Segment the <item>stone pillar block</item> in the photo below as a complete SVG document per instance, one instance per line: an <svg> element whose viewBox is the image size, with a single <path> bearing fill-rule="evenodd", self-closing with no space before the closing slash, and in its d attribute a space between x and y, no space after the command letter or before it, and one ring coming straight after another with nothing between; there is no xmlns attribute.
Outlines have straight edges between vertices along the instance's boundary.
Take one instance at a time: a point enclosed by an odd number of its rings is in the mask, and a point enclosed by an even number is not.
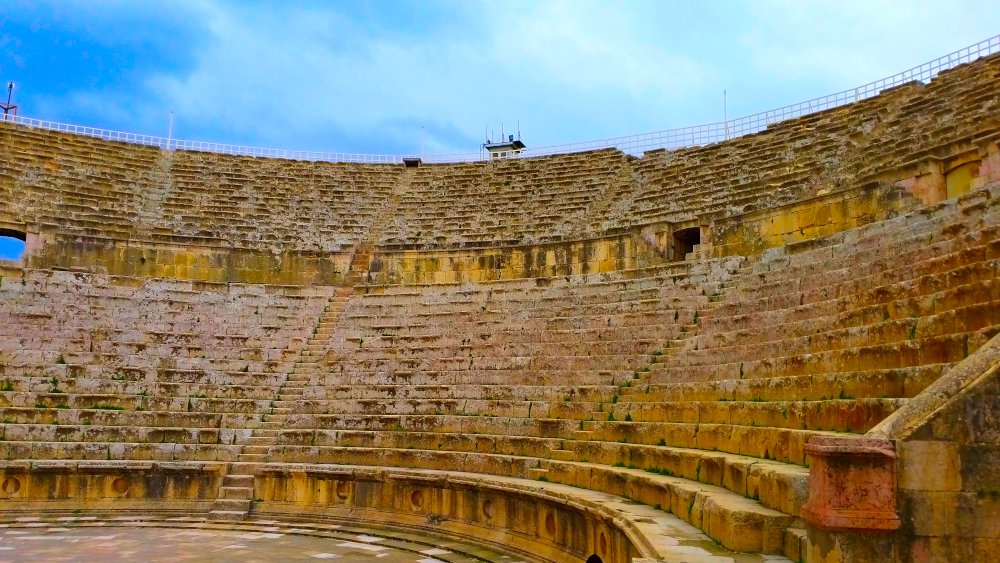
<svg viewBox="0 0 1000 563"><path fill-rule="evenodd" d="M874 531L889 531L899 528L900 521L896 513L896 453L892 442L885 439L812 436L805 447L810 466L809 483L809 501L802 507L801 516L810 524L827 530Z"/></svg>

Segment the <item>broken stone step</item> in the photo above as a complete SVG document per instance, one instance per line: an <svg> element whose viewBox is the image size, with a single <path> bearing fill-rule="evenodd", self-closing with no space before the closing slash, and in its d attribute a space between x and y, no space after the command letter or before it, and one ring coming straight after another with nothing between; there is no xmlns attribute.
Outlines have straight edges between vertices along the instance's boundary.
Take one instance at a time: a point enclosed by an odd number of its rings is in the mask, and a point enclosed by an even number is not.
<svg viewBox="0 0 1000 563"><path fill-rule="evenodd" d="M804 561L806 551L807 531L803 528L798 528L790 527L785 529L784 534L784 540L783 555L792 561Z"/></svg>

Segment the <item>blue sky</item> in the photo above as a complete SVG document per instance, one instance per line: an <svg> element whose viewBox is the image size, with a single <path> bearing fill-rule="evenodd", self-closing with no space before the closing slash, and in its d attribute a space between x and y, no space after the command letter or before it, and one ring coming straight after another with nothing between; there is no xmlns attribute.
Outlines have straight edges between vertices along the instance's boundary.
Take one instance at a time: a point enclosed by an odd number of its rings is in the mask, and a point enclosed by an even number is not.
<svg viewBox="0 0 1000 563"><path fill-rule="evenodd" d="M425 153L476 152L488 128L511 127L518 121L528 147L604 138L722 120L722 90L727 90L730 117L753 113L848 88L889 75L1000 32L1000 13L993 0L848 0L821 2L773 0L699 2L558 0L530 2L417 1L308 2L87 0L58 2L5 0L0 6L0 81L14 80L22 115L119 130L166 135L171 110L175 112L174 138L289 149L384 154L417 153L421 126L425 127Z"/></svg>

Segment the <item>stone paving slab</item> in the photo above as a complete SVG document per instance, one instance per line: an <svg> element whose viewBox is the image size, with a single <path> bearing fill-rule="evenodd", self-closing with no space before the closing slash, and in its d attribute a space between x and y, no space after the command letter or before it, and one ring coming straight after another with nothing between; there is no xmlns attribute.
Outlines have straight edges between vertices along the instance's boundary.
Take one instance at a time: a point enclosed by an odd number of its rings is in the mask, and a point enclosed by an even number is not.
<svg viewBox="0 0 1000 563"><path fill-rule="evenodd" d="M335 559L346 562L375 561L382 563L455 563L478 562L526 563L519 557L488 548L440 538L434 538L411 533L350 527L336 524L293 523L267 520L224 526L193 517L164 518L136 516L102 518L94 517L50 517L26 516L0 524L0 563L10 562L161 561L263 562L280 561L314 562Z"/></svg>
<svg viewBox="0 0 1000 563"><path fill-rule="evenodd" d="M86 515L70 516L49 514L8 517L0 521L0 562L63 562L168 561L255 562L288 561L314 562L335 559L345 562L377 561L381 563L529 563L525 558L484 546L397 529L389 529L329 521L315 522L256 519L236 523L214 522L198 516L118 515ZM710 542L679 541L662 561L696 563L745 563L789 561L782 556L732 553ZM678 537L687 539L684 530L677 529Z"/></svg>

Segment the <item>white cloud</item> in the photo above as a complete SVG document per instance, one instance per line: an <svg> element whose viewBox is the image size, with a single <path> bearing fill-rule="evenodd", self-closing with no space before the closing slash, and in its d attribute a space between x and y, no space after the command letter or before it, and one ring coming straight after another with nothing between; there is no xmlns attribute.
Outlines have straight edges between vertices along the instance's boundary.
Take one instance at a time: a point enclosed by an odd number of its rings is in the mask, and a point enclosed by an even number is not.
<svg viewBox="0 0 1000 563"><path fill-rule="evenodd" d="M292 11L232 14L214 7L205 13L213 38L193 71L185 76L158 75L149 82L188 119L227 122L234 132L259 136L264 128L288 128L289 134L322 127L357 134L377 130L392 144L415 144L419 123L428 124L428 131L459 131L458 139L429 139L429 145L446 150L476 150L467 143L480 139L482 128L520 119L526 128L572 131L568 138L549 132L550 139L574 140L584 133L573 130L584 118L597 125L592 129L606 135L628 133L671 101L698 90L714 74L688 57L659 47L649 38L636 33L635 15L596 5L557 2L541 5L527 4L484 15L458 9L452 28L435 29L430 37L399 33L369 35L366 29L330 11L308 13ZM268 116L263 122L251 116Z"/></svg>
<svg viewBox="0 0 1000 563"><path fill-rule="evenodd" d="M918 0L803 2L796 0L713 3L620 2L581 0L534 2L417 4L371 3L357 9L339 3L248 5L218 1L182 5L189 19L205 26L205 36L183 69L155 72L133 90L100 93L128 108L128 112L111 109L106 118L121 122L131 114L137 124L165 124L167 108L177 111L176 137L297 149L398 153L418 151L421 125L425 126L425 152L475 152L485 126L498 130L502 120L509 131L519 119L528 146L595 139L721 120L722 89L729 89L730 116L760 111L867 82L898 71L1000 31L1000 13L983 0L955 3ZM93 107L95 97L79 91L63 98L67 103Z"/></svg>

